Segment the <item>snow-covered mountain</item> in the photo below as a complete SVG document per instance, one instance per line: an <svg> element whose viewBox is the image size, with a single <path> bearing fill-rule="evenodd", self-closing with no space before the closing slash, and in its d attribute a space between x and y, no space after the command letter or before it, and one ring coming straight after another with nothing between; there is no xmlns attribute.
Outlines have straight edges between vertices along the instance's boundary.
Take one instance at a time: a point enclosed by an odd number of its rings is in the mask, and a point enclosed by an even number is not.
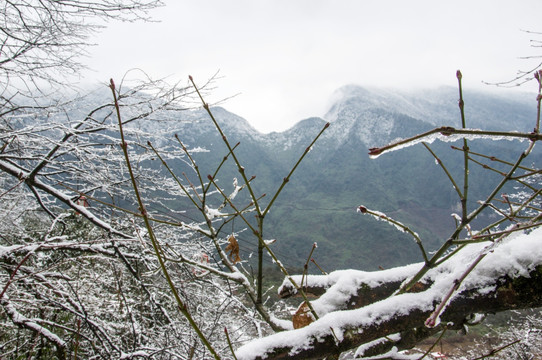
<svg viewBox="0 0 542 360"><path fill-rule="evenodd" d="M272 194L298 158L328 120L331 124L296 171L268 220L270 226L269 235L281 239L276 246L292 256L284 262L296 266L296 257L303 258L313 242L317 241L326 257L320 261L329 269L350 266L374 269L378 264L385 267L417 260L417 248L388 226L362 217L354 211L361 204L387 213L411 225L425 237L430 247L440 242L453 222L450 214L459 202L447 179L430 154L421 145L372 160L367 156L368 148L384 145L397 138L404 138L443 125L457 127L461 125L457 90L445 87L426 91L407 92L347 86L338 90L333 96L333 104L324 116L305 119L284 132L263 134L252 128L247 121L221 108L212 108L213 113L232 144L240 143L236 151L249 174L258 176L254 185L258 192ZM536 115L536 103L531 95L499 95L477 92L464 92L467 127L486 129L528 131L534 127ZM198 157L198 161L211 168L222 159L226 151L206 112L195 110L186 113L175 130L188 145L205 147L211 151ZM515 157L522 143L502 144L479 141L471 143L474 150L496 156ZM471 200L481 199L492 182L483 170L472 167ZM462 156L449 150L449 143L432 145L452 171L460 169ZM237 176L236 168L220 170L224 178ZM369 250L365 254L358 251L360 247Z"/></svg>
<svg viewBox="0 0 542 360"><path fill-rule="evenodd" d="M233 134L249 138L274 149L281 148L286 150L298 143L306 141L313 129L317 131L327 122L333 124L323 137L335 143L342 143L349 136L354 134L368 147L385 144L398 136L398 128L406 132L403 136L414 135L419 129L440 126L461 127L461 120L458 105L458 90L451 87L442 87L428 90L404 91L376 88L366 88L354 85L347 85L334 92L329 110L321 116L302 120L286 131L262 134L255 130L246 120L219 107L212 108L215 117L229 136ZM501 94L470 91L464 91L464 98L467 127L497 130L529 131L534 125L536 110L535 96L528 94L505 92ZM200 134L215 131L205 110L188 111L183 117L182 128L190 129L189 133Z"/></svg>
<svg viewBox="0 0 542 360"><path fill-rule="evenodd" d="M346 108L359 113L377 109L385 109L391 113L402 114L438 126L448 125L453 126L460 126L460 114L458 108L458 90L451 87L441 87L436 89L404 91L376 88L364 88L353 85L348 85L337 90L333 95L333 104L324 118L332 121L340 117L340 113ZM525 109L535 110L535 97L529 94L512 92L494 93L470 91L464 91L465 112L467 119L467 126L475 128L489 126L510 130L510 116L522 123L527 120L533 121L531 111L526 118Z"/></svg>

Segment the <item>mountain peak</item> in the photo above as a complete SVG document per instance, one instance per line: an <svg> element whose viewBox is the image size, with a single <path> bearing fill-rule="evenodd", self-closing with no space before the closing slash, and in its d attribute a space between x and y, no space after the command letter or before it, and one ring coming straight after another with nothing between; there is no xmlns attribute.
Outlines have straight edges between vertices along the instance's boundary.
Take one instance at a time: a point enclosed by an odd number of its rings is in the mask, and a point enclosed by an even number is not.
<svg viewBox="0 0 542 360"><path fill-rule="evenodd" d="M224 126L224 130L231 132L235 132L241 134L248 135L253 137L260 134L247 120L233 113L232 113L221 107L213 107L211 110L213 114L219 125Z"/></svg>
<svg viewBox="0 0 542 360"><path fill-rule="evenodd" d="M378 110L404 115L435 126L460 126L460 114L458 106L458 90L448 86L444 86L431 89L400 90L352 85L347 85L336 90L331 97L333 103L323 118L332 122L347 114L351 116ZM475 127L498 130L510 130L510 122L514 123L518 127L512 130L524 131L529 130L522 125L533 120L535 115L535 102L531 104L531 112L524 110L529 108L529 100L532 96L509 91L496 92L484 91L468 91L463 92L468 127Z"/></svg>
<svg viewBox="0 0 542 360"><path fill-rule="evenodd" d="M457 109L457 94L453 93L451 87L443 87L436 89L421 91L414 91L389 89L385 88L369 87L368 88L355 85L347 85L336 90L332 95L333 103L329 110L324 117L327 121L332 121L336 120L338 115L345 107L360 113L366 111L378 109L385 110L392 113L399 113L431 123L435 125L438 119L449 118L449 109ZM438 112L443 115L436 118L433 113L428 117L428 111L436 107L438 108Z"/></svg>

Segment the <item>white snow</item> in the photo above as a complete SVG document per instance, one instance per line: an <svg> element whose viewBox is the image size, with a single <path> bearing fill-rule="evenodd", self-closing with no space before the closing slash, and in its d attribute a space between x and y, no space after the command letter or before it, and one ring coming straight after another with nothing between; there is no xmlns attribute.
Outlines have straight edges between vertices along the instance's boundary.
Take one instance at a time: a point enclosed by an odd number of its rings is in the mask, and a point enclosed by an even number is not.
<svg viewBox="0 0 542 360"><path fill-rule="evenodd" d="M124 359L131 359L140 357L142 358L146 358L150 357L150 354L148 352L140 350L141 351L137 351L130 353L122 353L119 359L123 360Z"/></svg>
<svg viewBox="0 0 542 360"><path fill-rule="evenodd" d="M410 355L402 353L403 352L398 351L397 347L393 346L391 350L383 354L377 355L379 356L367 357L362 358L365 360L378 360L382 359L383 360L387 359L402 360L416 360L420 359L420 355L418 354L414 354Z"/></svg>
<svg viewBox="0 0 542 360"><path fill-rule="evenodd" d="M344 295L357 291L357 287L362 283L369 287L376 287L384 283L402 281L407 276L413 275L421 266L417 263L402 267L389 269L376 272L371 272L356 270L340 270L332 272L327 275L311 275L305 278L303 282L303 286L314 287L321 287L327 289L327 292L318 299L310 303L326 302L328 298L331 303L334 302L332 297ZM286 278L278 291L284 291L283 288L287 288L291 291L295 293L295 289L293 289L291 284ZM291 276L297 284L301 283L302 275ZM321 306L326 308L326 305Z"/></svg>
<svg viewBox="0 0 542 360"><path fill-rule="evenodd" d="M221 217L225 216L225 214L220 212L218 209L214 209L207 206L205 206L205 212L207 217L211 220L217 217Z"/></svg>
<svg viewBox="0 0 542 360"><path fill-rule="evenodd" d="M358 347L358 348L355 353L355 357L363 357L366 351L377 345L385 343L389 341L398 342L401 338L400 334L398 332L397 334L393 334L386 337L380 338L373 341L371 341Z"/></svg>
<svg viewBox="0 0 542 360"><path fill-rule="evenodd" d="M234 178L233 181L234 190L233 191L229 196L230 201L233 201L239 192L242 188L241 186L238 186L238 182L237 178Z"/></svg>

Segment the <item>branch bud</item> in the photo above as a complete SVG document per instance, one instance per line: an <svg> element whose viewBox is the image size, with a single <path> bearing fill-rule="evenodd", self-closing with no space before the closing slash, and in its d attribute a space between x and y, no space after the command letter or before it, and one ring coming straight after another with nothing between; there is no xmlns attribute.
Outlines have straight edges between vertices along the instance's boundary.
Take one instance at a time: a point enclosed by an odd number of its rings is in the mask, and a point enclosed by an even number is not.
<svg viewBox="0 0 542 360"><path fill-rule="evenodd" d="M455 132L455 128L451 127L441 127L440 129L440 133L445 136L449 136L452 135L453 132Z"/></svg>

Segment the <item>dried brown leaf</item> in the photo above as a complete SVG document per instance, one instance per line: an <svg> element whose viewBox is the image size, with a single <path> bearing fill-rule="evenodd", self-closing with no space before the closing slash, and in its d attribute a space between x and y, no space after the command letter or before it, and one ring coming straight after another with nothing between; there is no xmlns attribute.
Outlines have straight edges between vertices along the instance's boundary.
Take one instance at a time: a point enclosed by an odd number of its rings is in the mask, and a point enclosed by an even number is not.
<svg viewBox="0 0 542 360"><path fill-rule="evenodd" d="M236 239L233 234L229 236L228 241L229 243L225 249L226 252L229 252L229 258L234 264L238 262L241 262L241 259L239 255L239 245Z"/></svg>
<svg viewBox="0 0 542 360"><path fill-rule="evenodd" d="M293 314L292 321L294 329L297 329L302 328L308 325L314 321L314 318L306 302L303 302L299 307L294 315Z"/></svg>

